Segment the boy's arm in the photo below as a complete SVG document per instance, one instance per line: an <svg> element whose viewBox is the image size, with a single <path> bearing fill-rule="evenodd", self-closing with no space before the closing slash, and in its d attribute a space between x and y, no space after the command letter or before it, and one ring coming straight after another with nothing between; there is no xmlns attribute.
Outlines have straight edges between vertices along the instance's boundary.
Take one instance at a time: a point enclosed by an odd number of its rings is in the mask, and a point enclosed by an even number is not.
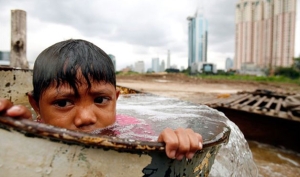
<svg viewBox="0 0 300 177"><path fill-rule="evenodd" d="M179 128L175 130L175 131L169 128L164 129L158 138L158 142L164 142L166 145L165 150L166 148L166 153L169 158L180 160L184 157L190 159L194 156L195 152L202 149L202 146L203 142L202 137L200 134L196 133L191 129L187 129Z"/></svg>
<svg viewBox="0 0 300 177"><path fill-rule="evenodd" d="M29 109L22 105L12 105L14 104L10 101L6 99L2 98L0 98L0 115L8 116L13 117L20 117L30 119L32 118L32 115Z"/></svg>

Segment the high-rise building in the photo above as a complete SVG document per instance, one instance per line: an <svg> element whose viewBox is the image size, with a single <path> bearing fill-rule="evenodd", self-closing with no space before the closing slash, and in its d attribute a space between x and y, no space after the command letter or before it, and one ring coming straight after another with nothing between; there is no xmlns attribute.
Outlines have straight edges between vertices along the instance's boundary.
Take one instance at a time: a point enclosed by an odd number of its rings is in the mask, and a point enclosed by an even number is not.
<svg viewBox="0 0 300 177"><path fill-rule="evenodd" d="M203 15L198 9L194 17L188 17L187 20L189 20L188 29L188 66L191 67L193 63L206 62L207 60L207 50L208 30L208 24L206 19Z"/></svg>
<svg viewBox="0 0 300 177"><path fill-rule="evenodd" d="M167 68L170 68L170 50L168 50L167 63Z"/></svg>
<svg viewBox="0 0 300 177"><path fill-rule="evenodd" d="M107 55L111 58L111 59L113 63L114 67L115 72L116 70L116 60L114 55L110 54Z"/></svg>
<svg viewBox="0 0 300 177"><path fill-rule="evenodd" d="M247 65L251 65L261 69L269 68L271 69L278 66L288 67L292 65L294 56L295 34L296 3L296 0L239 0L236 6L235 56L235 69L247 68Z"/></svg>
<svg viewBox="0 0 300 177"><path fill-rule="evenodd" d="M232 59L230 58L226 58L225 65L225 70L227 71L231 69L233 69L234 64Z"/></svg>
<svg viewBox="0 0 300 177"><path fill-rule="evenodd" d="M164 72L165 70L165 64L164 60L162 60L160 66L160 72Z"/></svg>
<svg viewBox="0 0 300 177"><path fill-rule="evenodd" d="M160 69L159 58L152 58L152 71L155 72L160 72Z"/></svg>
<svg viewBox="0 0 300 177"><path fill-rule="evenodd" d="M0 66L10 66L10 52L6 51L0 51Z"/></svg>
<svg viewBox="0 0 300 177"><path fill-rule="evenodd" d="M11 60L10 59L10 52L6 51L0 51L0 60L7 61Z"/></svg>
<svg viewBox="0 0 300 177"><path fill-rule="evenodd" d="M135 63L134 70L134 71L140 73L144 73L145 71L145 66L144 61L138 61Z"/></svg>

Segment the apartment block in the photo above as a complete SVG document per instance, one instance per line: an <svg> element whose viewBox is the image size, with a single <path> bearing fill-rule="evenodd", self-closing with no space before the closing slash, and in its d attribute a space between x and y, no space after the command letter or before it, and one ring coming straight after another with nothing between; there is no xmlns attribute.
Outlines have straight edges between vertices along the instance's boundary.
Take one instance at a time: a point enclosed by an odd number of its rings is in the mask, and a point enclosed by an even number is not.
<svg viewBox="0 0 300 177"><path fill-rule="evenodd" d="M239 0L236 6L236 14L235 49L235 69L240 70L247 65L251 65L258 69L274 68L279 66L288 67L293 64L295 41L296 8L297 0Z"/></svg>

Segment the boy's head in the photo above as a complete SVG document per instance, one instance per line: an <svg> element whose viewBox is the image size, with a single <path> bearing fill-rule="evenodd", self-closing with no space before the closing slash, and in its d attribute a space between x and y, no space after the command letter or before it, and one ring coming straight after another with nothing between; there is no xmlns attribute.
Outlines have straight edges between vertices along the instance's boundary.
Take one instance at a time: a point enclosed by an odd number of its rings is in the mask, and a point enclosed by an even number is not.
<svg viewBox="0 0 300 177"><path fill-rule="evenodd" d="M28 95L30 103L40 118L42 122L56 126L74 130L87 131L91 131L98 128L102 128L115 123L116 107L116 103L119 93L116 89L116 81L114 67L112 61L106 53L92 43L82 40L67 40L55 44L44 50L36 59L33 71L33 93Z"/></svg>
<svg viewBox="0 0 300 177"><path fill-rule="evenodd" d="M33 95L34 99L38 102L43 93L49 86L55 82L58 88L62 83L67 83L75 91L76 95L78 91L79 80L76 76L79 70L80 70L90 89L91 84L91 80L98 82L103 81L106 83L109 83L116 87L116 81L114 67L112 62L108 55L102 50L98 47L91 43L87 41L81 40L75 40L71 39L65 41L59 42L49 47L42 52L37 58L34 65L33 72Z"/></svg>

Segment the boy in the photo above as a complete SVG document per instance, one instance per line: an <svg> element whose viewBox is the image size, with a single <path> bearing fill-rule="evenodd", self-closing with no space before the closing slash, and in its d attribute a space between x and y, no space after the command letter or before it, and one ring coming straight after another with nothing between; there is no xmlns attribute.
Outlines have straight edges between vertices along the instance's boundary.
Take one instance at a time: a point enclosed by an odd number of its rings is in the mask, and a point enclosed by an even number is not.
<svg viewBox="0 0 300 177"><path fill-rule="evenodd" d="M82 40L67 40L55 44L44 50L36 59L33 71L33 93L28 95L29 102L37 114L37 121L59 127L77 131L88 132L111 125L116 122L116 102L120 93L116 88L116 79L113 64L111 60L106 53L92 43ZM158 141L166 143L166 153L168 157L180 160L184 157L191 159L196 151L202 149L202 136L190 129L186 129L180 128L174 131L169 128L165 128L158 137ZM8 100L4 99L0 99L0 112L4 115L18 118L20 117L32 119L30 111L25 106L19 105L14 105Z"/></svg>

